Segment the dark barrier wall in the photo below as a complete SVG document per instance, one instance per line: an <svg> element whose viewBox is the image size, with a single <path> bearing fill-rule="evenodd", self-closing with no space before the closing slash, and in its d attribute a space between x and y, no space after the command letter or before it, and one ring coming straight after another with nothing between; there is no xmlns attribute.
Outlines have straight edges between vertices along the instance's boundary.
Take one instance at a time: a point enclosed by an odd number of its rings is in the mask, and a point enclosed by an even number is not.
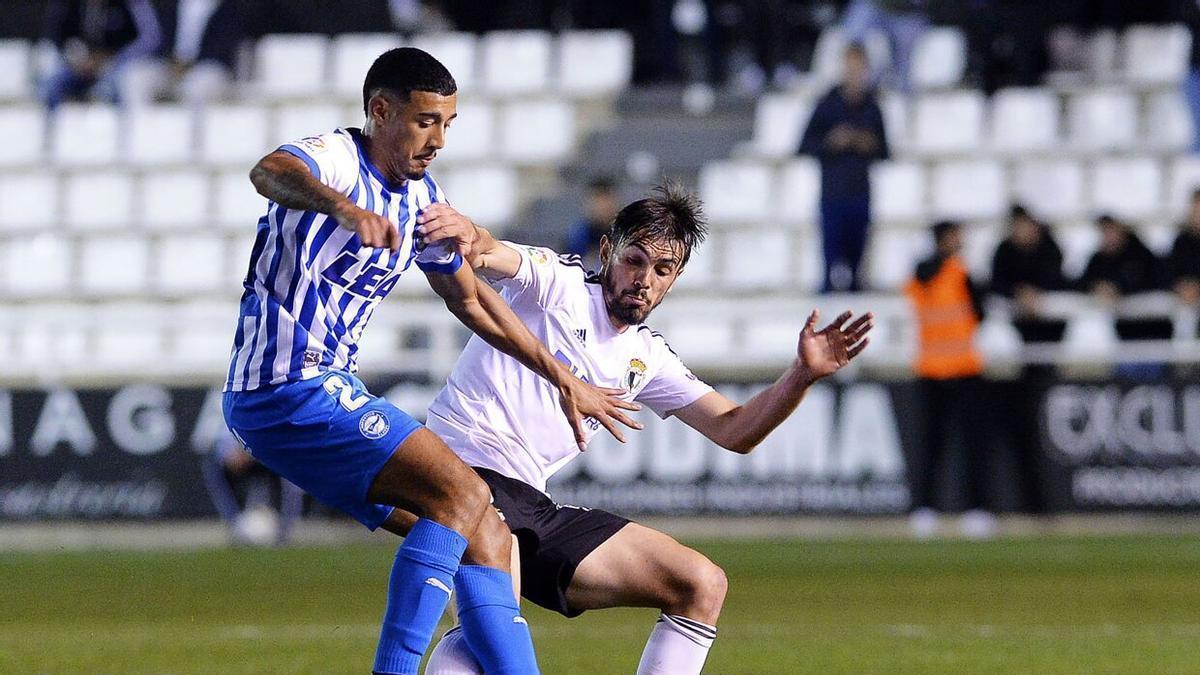
<svg viewBox="0 0 1200 675"><path fill-rule="evenodd" d="M639 418L648 426L623 446L604 435L553 480L550 489L556 500L634 514L901 513L909 506L907 467L919 465L921 400L914 383L859 383L815 386L797 412L751 455L741 456L722 450L676 420L663 421L644 411ZM79 518L187 518L215 515L200 478L199 460L224 432L217 390L138 384L116 389L0 390L0 520ZM1200 383L1131 384L1050 381L1036 390L1014 383L990 384L988 426L978 435L988 461L989 507L999 510L1027 509L1032 505L1052 510L1200 509ZM421 411L436 391L429 387L375 380L374 388L407 410ZM941 468L940 507L961 509L960 459L952 455ZM753 387L720 387L729 397L743 401L757 390ZM1021 475L1035 475L1034 496L1022 493ZM1020 453L1021 443L1037 445L1036 452ZM1021 472L1022 462L1033 462L1033 472Z"/></svg>

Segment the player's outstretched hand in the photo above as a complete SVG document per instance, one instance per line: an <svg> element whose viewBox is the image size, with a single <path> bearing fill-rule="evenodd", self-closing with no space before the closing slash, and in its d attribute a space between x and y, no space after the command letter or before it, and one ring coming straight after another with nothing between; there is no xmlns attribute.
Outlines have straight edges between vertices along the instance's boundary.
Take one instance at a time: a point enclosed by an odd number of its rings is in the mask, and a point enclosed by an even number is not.
<svg viewBox="0 0 1200 675"><path fill-rule="evenodd" d="M456 252L464 258L468 258L477 236L474 222L447 204L443 203L434 203L424 208L417 217L418 231L422 233L425 244L429 245L441 241L450 240Z"/></svg>
<svg viewBox="0 0 1200 675"><path fill-rule="evenodd" d="M838 316L831 324L818 331L816 326L820 313L815 309L810 315L800 336L798 350L798 356L802 364L815 380L832 374L846 365L863 351L869 342L867 334L873 326L873 314L867 313L847 325L852 316L851 312L847 311Z"/></svg>
<svg viewBox="0 0 1200 675"><path fill-rule="evenodd" d="M641 430L643 425L627 416L622 410L636 411L641 409L641 405L619 399L625 390L597 387L572 377L560 387L560 404L571 426L580 451L586 450L585 418L592 418L607 429L618 441L624 443L625 439L616 423L619 422L630 428Z"/></svg>
<svg viewBox="0 0 1200 675"><path fill-rule="evenodd" d="M399 234L396 226L383 216L361 208L348 201L339 205L332 214L341 227L356 233L364 247L379 248L387 248L394 252L398 251L401 243Z"/></svg>

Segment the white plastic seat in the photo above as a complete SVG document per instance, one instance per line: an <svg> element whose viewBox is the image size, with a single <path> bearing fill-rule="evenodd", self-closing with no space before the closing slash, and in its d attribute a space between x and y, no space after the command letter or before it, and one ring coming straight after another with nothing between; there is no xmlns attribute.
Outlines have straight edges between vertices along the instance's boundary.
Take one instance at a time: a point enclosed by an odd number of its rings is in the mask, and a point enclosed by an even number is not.
<svg viewBox="0 0 1200 675"><path fill-rule="evenodd" d="M927 30L918 38L914 46L910 68L910 82L915 89L924 89L950 87L957 85L961 81L966 65L966 40L961 30L954 27L935 27Z"/></svg>
<svg viewBox="0 0 1200 675"><path fill-rule="evenodd" d="M1008 205L1006 180L1002 166L997 162L986 160L959 160L940 163L934 167L931 184L934 213L937 217L964 220L981 220L1001 217Z"/></svg>
<svg viewBox="0 0 1200 675"><path fill-rule="evenodd" d="M116 108L110 105L63 103L52 117L51 154L56 162L70 166L109 164L114 163L118 156L118 117Z"/></svg>
<svg viewBox="0 0 1200 675"><path fill-rule="evenodd" d="M218 105L206 108L203 114L201 140L201 157L205 162L216 165L233 164L243 165L248 169L250 165L271 150L269 139L269 113L265 107L246 105Z"/></svg>
<svg viewBox="0 0 1200 675"><path fill-rule="evenodd" d="M1094 359L1104 359L1115 353L1119 344L1111 312L1090 308L1070 317L1063 335L1062 346L1063 352L1081 360Z"/></svg>
<svg viewBox="0 0 1200 675"><path fill-rule="evenodd" d="M922 223L926 219L927 207L927 173L923 165L915 162L895 161L874 163L870 169L872 221L881 226Z"/></svg>
<svg viewBox="0 0 1200 675"><path fill-rule="evenodd" d="M276 111L271 129L271 145L276 146L310 136L332 133L336 128L349 124L350 120L346 119L344 109L340 106L329 104L290 104L279 107Z"/></svg>
<svg viewBox="0 0 1200 675"><path fill-rule="evenodd" d="M993 223L984 225L973 225L963 229L963 245L962 256L972 276L981 280L989 278L991 273L991 264L994 253L1003 236L1002 230L998 224Z"/></svg>
<svg viewBox="0 0 1200 675"><path fill-rule="evenodd" d="M720 235L710 235L706 240L693 250L683 272L679 277L675 287L681 291L690 290L706 291L712 288L717 278L716 269L719 247L717 243Z"/></svg>
<svg viewBox="0 0 1200 675"><path fill-rule="evenodd" d="M1186 25L1176 24L1163 26L1139 25L1128 27L1122 37L1122 45L1124 68L1123 74L1126 81L1137 86L1154 87L1168 87L1177 85L1187 74L1191 54L1192 36Z"/></svg>
<svg viewBox="0 0 1200 675"><path fill-rule="evenodd" d="M1177 158L1171 163L1169 171L1167 200L1164 206L1173 219L1179 219L1185 217L1191 207L1193 191L1200 190L1200 157L1190 155Z"/></svg>
<svg viewBox="0 0 1200 675"><path fill-rule="evenodd" d="M233 341L233 327L236 323L237 309L231 307L229 301L187 301L173 307L168 314L168 325L174 328L170 361L202 367L227 368L229 350Z"/></svg>
<svg viewBox="0 0 1200 675"><path fill-rule="evenodd" d="M156 306L141 302L122 301L106 303L95 307L96 313L105 318L97 326L93 337L94 351L94 369L123 372L135 365L152 368L164 362L166 324Z"/></svg>
<svg viewBox="0 0 1200 675"><path fill-rule="evenodd" d="M1055 237L1063 253L1063 271L1067 278L1073 279L1081 276L1089 260L1098 248L1100 237L1095 225L1088 223L1082 223L1073 225L1056 228L1054 232Z"/></svg>
<svg viewBox="0 0 1200 675"><path fill-rule="evenodd" d="M42 159L46 125L46 115L41 107L30 105L0 105L0 137L5 139L4 151L0 153L0 167L38 164Z"/></svg>
<svg viewBox="0 0 1200 675"><path fill-rule="evenodd" d="M1086 193L1083 167L1077 161L1049 159L1023 162L1016 165L1013 176L1013 192L1015 200L1027 206L1036 217L1054 221L1066 220L1082 216L1085 212Z"/></svg>
<svg viewBox="0 0 1200 675"><path fill-rule="evenodd" d="M477 64L480 50L478 46L479 41L474 34L465 32L440 32L419 34L412 39L411 45L427 52L436 58L447 68L454 78L459 91L469 92L476 88L481 77L480 70Z"/></svg>
<svg viewBox="0 0 1200 675"><path fill-rule="evenodd" d="M64 187L65 199L65 221L71 228L82 230L111 229L128 229L132 223L134 196L134 180L128 172L115 170L75 172L66 179Z"/></svg>
<svg viewBox="0 0 1200 675"><path fill-rule="evenodd" d="M808 97L791 94L767 94L760 99L756 106L754 127L753 146L756 154L765 157L785 157L793 155L797 152L805 129L809 123L815 102Z"/></svg>
<svg viewBox="0 0 1200 675"><path fill-rule="evenodd" d="M457 107L457 115L446 134L445 147L438 151L436 167L445 163L452 163L484 160L494 155L496 142L496 115L494 107L484 102L475 101L471 102L460 102Z"/></svg>
<svg viewBox="0 0 1200 675"><path fill-rule="evenodd" d="M370 67L379 56L389 50L403 45L401 39L395 33L347 33L334 36L331 45L331 82L336 92L347 98L360 99L365 78Z"/></svg>
<svg viewBox="0 0 1200 675"><path fill-rule="evenodd" d="M441 184L450 203L462 213L484 226L503 226L511 222L516 215L517 205L518 182L516 173L513 169L491 164L459 168L443 173Z"/></svg>
<svg viewBox="0 0 1200 675"><path fill-rule="evenodd" d="M723 249L722 287L736 290L781 288L791 285L793 266L792 243L788 233L778 229L744 229L731 236L726 234L726 245Z"/></svg>
<svg viewBox="0 0 1200 675"><path fill-rule="evenodd" d="M259 219L267 213L268 201L258 194L244 171L224 171L216 177L215 206L216 221L222 226L234 230L243 230L253 232Z"/></svg>
<svg viewBox="0 0 1200 675"><path fill-rule="evenodd" d="M957 91L920 96L915 106L914 150L927 154L951 154L977 151L983 136L985 101L982 93L975 91Z"/></svg>
<svg viewBox="0 0 1200 675"><path fill-rule="evenodd" d="M896 291L901 289L913 275L916 264L930 253L932 246L929 233L923 229L907 229L905 230L874 230L869 235L866 257L866 273L869 286L876 290Z"/></svg>
<svg viewBox="0 0 1200 675"><path fill-rule="evenodd" d="M29 228L40 228L56 223L59 211L59 184L55 173L43 170L18 172L12 171L0 173L0 230L17 230Z"/></svg>
<svg viewBox="0 0 1200 675"><path fill-rule="evenodd" d="M699 191L711 222L731 224L766 221L771 215L771 191L772 173L769 166L759 163L723 161L707 162L701 169L699 180Z"/></svg>
<svg viewBox="0 0 1200 675"><path fill-rule="evenodd" d="M176 170L178 171L148 173L143 176L140 187L139 211L142 224L151 229L175 229L195 227L205 227L209 225L209 202L210 190L208 174L197 170Z"/></svg>
<svg viewBox="0 0 1200 675"><path fill-rule="evenodd" d="M26 237L10 238L7 248L7 260L0 273L6 277L5 285L11 297L38 296L64 293L68 289L74 264L69 243L65 237L48 233L39 233Z"/></svg>
<svg viewBox="0 0 1200 675"><path fill-rule="evenodd" d="M131 295L144 293L147 285L147 275L150 252L149 242L143 237L137 235L92 236L82 240L79 258L80 271L79 288L84 294L101 296L114 295Z"/></svg>
<svg viewBox="0 0 1200 675"><path fill-rule="evenodd" d="M820 197L820 168L816 160L809 158L799 158L786 163L778 173L779 184L777 189L780 219L788 223L813 223L819 220L818 208Z"/></svg>
<svg viewBox="0 0 1200 675"><path fill-rule="evenodd" d="M287 98L319 95L324 84L329 38L323 35L307 34L273 34L260 37L255 48L255 79L262 92L270 98Z"/></svg>
<svg viewBox="0 0 1200 675"><path fill-rule="evenodd" d="M209 234L164 237L159 241L154 254L154 284L158 291L171 294L215 292L220 289L225 278L223 266L226 257L223 237Z"/></svg>
<svg viewBox="0 0 1200 675"><path fill-rule="evenodd" d="M481 40L482 55L483 82L487 91L495 96L509 96L541 92L546 89L549 82L551 43L549 34L543 31L526 30L522 31L497 31L486 34Z"/></svg>
<svg viewBox="0 0 1200 675"><path fill-rule="evenodd" d="M28 40L14 39L0 40L0 99L19 99L27 97L31 90L31 44Z"/></svg>
<svg viewBox="0 0 1200 675"><path fill-rule="evenodd" d="M735 351L734 338L734 327L732 322L719 316L709 316L701 318L673 318L667 327L671 348L689 361L704 359L721 360Z"/></svg>
<svg viewBox="0 0 1200 675"><path fill-rule="evenodd" d="M193 111L183 106L171 105L139 106L130 110L125 121L125 156L130 162L140 165L158 165L190 161L196 143L195 132L195 116Z"/></svg>
<svg viewBox="0 0 1200 675"><path fill-rule="evenodd" d="M616 30L597 30L593 31L567 31L561 34L558 40L558 61L557 78L558 90L572 97L598 97L615 95L628 87L632 79L633 63L633 40L627 32Z"/></svg>
<svg viewBox="0 0 1200 675"><path fill-rule="evenodd" d="M907 151L911 144L911 127L909 98L894 91L884 91L879 94L879 103L883 118L886 137L893 156Z"/></svg>
<svg viewBox="0 0 1200 675"><path fill-rule="evenodd" d="M992 98L991 145L998 152L1015 154L1045 152L1058 143L1059 105L1056 95L1047 89L1035 88L1008 88L996 92Z"/></svg>
<svg viewBox="0 0 1200 675"><path fill-rule="evenodd" d="M1145 135L1148 145L1153 149L1171 152L1188 150L1192 147L1195 130L1187 103L1181 92L1174 90L1168 90L1153 94L1148 99L1147 103Z"/></svg>
<svg viewBox="0 0 1200 675"><path fill-rule="evenodd" d="M1069 99L1068 108L1070 127L1070 138L1073 145L1080 150L1099 152L1123 150L1133 147L1137 143L1138 115L1137 98L1127 91L1102 89L1078 94Z"/></svg>
<svg viewBox="0 0 1200 675"><path fill-rule="evenodd" d="M563 160L572 153L575 143L575 125L573 108L568 102L557 100L545 100L537 101L523 100L505 105L500 114L501 151L504 158L520 164L550 164Z"/></svg>
<svg viewBox="0 0 1200 675"><path fill-rule="evenodd" d="M824 273L824 264L821 237L816 234L811 235L801 235L798 240L798 252L796 262L799 272L795 276L797 282L801 288L807 291L818 291L822 285Z"/></svg>
<svg viewBox="0 0 1200 675"><path fill-rule="evenodd" d="M1144 219L1157 215L1161 207L1162 172L1158 162L1150 158L1140 157L1128 159L1102 158L1095 163L1092 184L1092 201L1093 209L1100 212L1109 212L1119 217L1131 219Z"/></svg>

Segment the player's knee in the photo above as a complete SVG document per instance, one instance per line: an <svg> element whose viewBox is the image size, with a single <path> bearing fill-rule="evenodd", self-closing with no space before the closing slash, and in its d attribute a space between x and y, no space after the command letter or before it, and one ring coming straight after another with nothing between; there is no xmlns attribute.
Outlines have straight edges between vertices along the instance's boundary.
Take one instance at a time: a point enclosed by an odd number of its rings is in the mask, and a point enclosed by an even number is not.
<svg viewBox="0 0 1200 675"><path fill-rule="evenodd" d="M430 506L429 516L440 523L457 531L467 538L471 539L490 505L491 497L490 490L482 480L472 474L469 480L458 481L434 504Z"/></svg>
<svg viewBox="0 0 1200 675"><path fill-rule="evenodd" d="M480 564L507 570L510 565L511 555L512 537L509 529L494 512L484 514L474 534L469 540L464 561L474 564Z"/></svg>
<svg viewBox="0 0 1200 675"><path fill-rule="evenodd" d="M679 598L686 614L691 618L714 623L721 610L728 588L728 581L723 569L702 556L698 556L697 560L688 565L682 579L681 589L683 597Z"/></svg>

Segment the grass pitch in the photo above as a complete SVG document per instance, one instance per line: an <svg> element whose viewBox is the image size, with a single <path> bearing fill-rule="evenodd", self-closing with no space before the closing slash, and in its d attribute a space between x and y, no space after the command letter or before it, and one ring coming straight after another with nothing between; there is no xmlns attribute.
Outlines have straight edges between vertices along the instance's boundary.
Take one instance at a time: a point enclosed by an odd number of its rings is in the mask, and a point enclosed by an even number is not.
<svg viewBox="0 0 1200 675"><path fill-rule="evenodd" d="M691 542L727 569L732 587L706 674L858 673L1155 673L1200 673L1200 537L1109 537L1000 540L988 542L826 541L709 541ZM392 553L388 547L362 545L337 548L21 554L0 554L0 673L369 673ZM656 614L650 610L605 610L568 620L525 603L544 673L633 673Z"/></svg>

